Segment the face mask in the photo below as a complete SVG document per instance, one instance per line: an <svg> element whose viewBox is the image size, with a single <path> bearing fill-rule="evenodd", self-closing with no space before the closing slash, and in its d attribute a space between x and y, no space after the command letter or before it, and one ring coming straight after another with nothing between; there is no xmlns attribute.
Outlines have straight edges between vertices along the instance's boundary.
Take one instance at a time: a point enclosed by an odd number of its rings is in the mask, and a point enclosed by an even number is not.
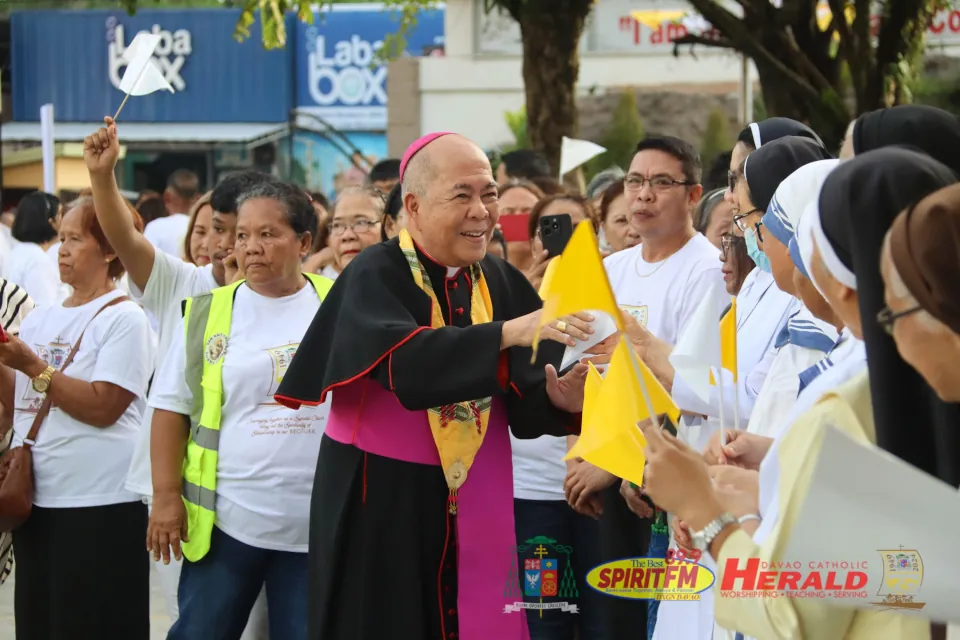
<svg viewBox="0 0 960 640"><path fill-rule="evenodd" d="M757 243L756 229L750 228L743 232L749 257L754 261L758 268L767 273L772 273L771 265L767 256L759 247Z"/></svg>

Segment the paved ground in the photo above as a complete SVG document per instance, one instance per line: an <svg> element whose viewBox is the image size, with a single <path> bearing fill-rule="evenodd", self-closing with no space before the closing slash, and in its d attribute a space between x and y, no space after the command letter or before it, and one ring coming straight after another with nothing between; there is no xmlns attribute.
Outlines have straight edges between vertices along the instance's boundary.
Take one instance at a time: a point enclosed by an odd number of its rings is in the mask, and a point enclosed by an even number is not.
<svg viewBox="0 0 960 640"><path fill-rule="evenodd" d="M154 569L151 573L151 640L165 640L170 623L166 610L165 602L160 590L160 581ZM0 586L0 640L13 640L15 636L14 609L13 603L14 581L12 575L6 584Z"/></svg>

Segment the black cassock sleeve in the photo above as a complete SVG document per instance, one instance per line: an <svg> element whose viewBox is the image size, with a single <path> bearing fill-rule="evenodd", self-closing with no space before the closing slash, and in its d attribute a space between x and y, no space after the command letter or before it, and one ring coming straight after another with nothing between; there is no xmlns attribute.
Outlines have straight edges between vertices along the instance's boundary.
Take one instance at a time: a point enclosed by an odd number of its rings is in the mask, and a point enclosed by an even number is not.
<svg viewBox="0 0 960 640"><path fill-rule="evenodd" d="M531 364L532 349L515 347L504 351L500 349L502 326L505 321L525 315L539 309L542 303L536 292L522 274L509 265L489 259L482 263L494 306L494 321L486 324L466 327L446 327L421 331L391 353L387 361L379 366L374 377L385 387L394 392L402 405L409 410L421 410L483 397L501 395L505 400L511 429L518 438L534 438L545 434L561 436L579 432L579 418L555 408L547 396L544 367L548 363L559 364L565 347L552 341L540 344L536 363Z"/></svg>
<svg viewBox="0 0 960 640"><path fill-rule="evenodd" d="M551 342L542 343L536 364L531 364L530 348L500 349L502 322L531 312L541 307L539 296L519 270L490 255L481 262L494 307L494 322L474 326L430 328L431 299L415 283L396 240L366 248L340 275L311 324L276 394L277 401L292 407L323 402L327 392L367 374L396 394L400 403L409 410L420 410L490 396L504 396L512 429L517 437L530 438L545 434L562 435L579 432L579 418L554 408L546 395L544 363L559 363L564 346Z"/></svg>

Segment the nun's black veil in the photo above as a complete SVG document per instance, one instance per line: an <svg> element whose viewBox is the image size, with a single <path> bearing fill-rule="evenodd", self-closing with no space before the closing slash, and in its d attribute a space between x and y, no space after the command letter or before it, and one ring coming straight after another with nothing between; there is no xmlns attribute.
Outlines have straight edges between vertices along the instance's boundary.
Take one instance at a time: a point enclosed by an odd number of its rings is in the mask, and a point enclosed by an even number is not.
<svg viewBox="0 0 960 640"><path fill-rule="evenodd" d="M941 109L925 105L899 105L862 114L855 122L851 137L855 155L887 146L906 145L916 147L953 170L960 176L960 120L954 115Z"/></svg>
<svg viewBox="0 0 960 640"><path fill-rule="evenodd" d="M807 137L787 136L765 144L747 157L744 167L744 174L750 193L750 199L754 206L765 212L779 185L795 171L806 164L831 158L830 154L820 145Z"/></svg>
<svg viewBox="0 0 960 640"><path fill-rule="evenodd" d="M781 117L772 117L756 123L752 123L743 129L739 134L737 140L750 145L755 149L761 148L761 146L787 136L796 136L808 138L814 140L818 145L823 146L822 140L810 127L793 119Z"/></svg>
<svg viewBox="0 0 960 640"><path fill-rule="evenodd" d="M878 445L911 464L955 486L960 486L960 405L943 403L914 369L899 356L895 343L876 322L877 313L884 307L884 287L879 268L881 248L885 236L899 212L930 194L957 181L957 176L948 167L919 152L897 147L887 147L861 155L841 164L827 177L818 200L823 232L839 260L855 274L863 334L866 345L871 391Z"/></svg>

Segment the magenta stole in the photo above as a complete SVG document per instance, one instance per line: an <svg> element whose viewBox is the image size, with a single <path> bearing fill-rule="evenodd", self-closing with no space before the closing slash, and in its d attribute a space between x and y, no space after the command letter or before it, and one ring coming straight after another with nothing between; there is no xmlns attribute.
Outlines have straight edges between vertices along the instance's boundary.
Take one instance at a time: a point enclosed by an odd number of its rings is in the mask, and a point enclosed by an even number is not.
<svg viewBox="0 0 960 640"><path fill-rule="evenodd" d="M517 559L513 498L512 457L506 412L502 399L494 397L486 435L464 485L458 492L457 537L459 639L464 640L525 640L529 638L525 611L504 614L505 605L515 602L505 595L505 588ZM425 411L410 411L403 408L394 394L387 391L377 382L365 377L335 389L325 431L326 435L343 444L350 444L365 452L407 462L436 465L440 474L440 460ZM436 504L438 509L447 509L446 502Z"/></svg>

